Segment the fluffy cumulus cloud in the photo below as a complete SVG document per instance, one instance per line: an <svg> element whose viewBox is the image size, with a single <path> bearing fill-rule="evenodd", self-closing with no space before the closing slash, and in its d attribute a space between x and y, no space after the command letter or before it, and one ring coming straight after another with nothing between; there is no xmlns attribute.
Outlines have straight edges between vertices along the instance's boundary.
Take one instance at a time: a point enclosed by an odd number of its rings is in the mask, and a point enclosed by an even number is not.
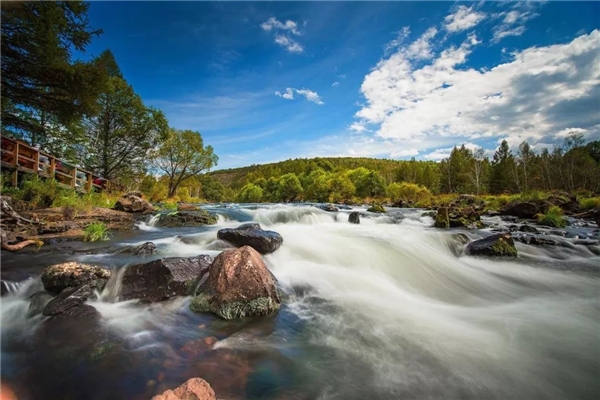
<svg viewBox="0 0 600 400"><path fill-rule="evenodd" d="M485 18L485 14L481 12L475 11L474 6L470 7L462 5L457 7L455 12L445 17L445 27L448 32L457 32L466 30L474 27L478 24Z"/></svg>
<svg viewBox="0 0 600 400"><path fill-rule="evenodd" d="M309 101L319 105L323 105L324 103L320 97L317 92L312 91L308 89L297 89L287 87L284 93L276 90L275 95L288 100L294 100L294 96L297 95L305 97Z"/></svg>
<svg viewBox="0 0 600 400"><path fill-rule="evenodd" d="M600 31L596 30L560 44L522 49L511 54L507 62L482 69L468 67L469 56L482 42L475 33L468 34L461 44L434 49L431 44L437 33L436 28L431 28L415 40L398 46L393 53L386 55L365 77L360 88L365 100L350 129L359 133L372 129L379 139L405 143L414 149L439 148L423 157L440 160L447 151L446 147L458 143L481 142L494 143L506 138L512 147L526 139L533 145L555 142L568 129L585 133L588 139L598 139L600 135L600 114L597 109L600 96ZM474 26L484 16L472 17L473 9L461 5L457 11L445 19L446 30L455 31ZM512 29L534 14L513 10L496 17L492 32L500 32L497 26L508 26ZM426 148L424 143L432 143Z"/></svg>
<svg viewBox="0 0 600 400"><path fill-rule="evenodd" d="M274 17L270 17L267 21L261 24L262 29L267 32L275 33L274 42L283 47L288 51L292 53L300 53L304 51L303 46L296 40L292 37L301 35L301 33L298 29L297 23L291 20L287 20L284 22L279 21Z"/></svg>

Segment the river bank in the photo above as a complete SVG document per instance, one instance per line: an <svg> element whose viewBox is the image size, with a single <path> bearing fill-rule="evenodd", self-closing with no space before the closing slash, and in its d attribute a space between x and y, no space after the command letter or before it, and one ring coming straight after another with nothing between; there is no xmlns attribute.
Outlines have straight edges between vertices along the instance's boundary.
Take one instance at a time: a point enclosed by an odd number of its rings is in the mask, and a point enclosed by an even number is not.
<svg viewBox="0 0 600 400"><path fill-rule="evenodd" d="M598 358L599 264L598 229L593 222L580 223L574 218L566 229L537 226L544 238L555 241L555 245L532 245L515 239L518 257L510 260L472 257L465 254L466 242L455 234L464 234L470 242L496 231L513 231L513 236L523 235L521 221L503 221L500 216L480 216L487 228L439 230L432 227L434 219L422 210L389 208L386 214L368 213L365 206L329 212L310 205L209 205L202 208L219 215L216 225L181 228L159 228L149 216L137 222L137 230L114 232L109 242L68 242L45 245L38 250L2 254L2 281L15 283L9 295L2 298L2 377L21 398L99 398L146 399L182 384L189 378L200 377L209 382L220 399L402 398L566 398L594 398L600 391L594 373L600 365ZM39 277L46 266L67 261L83 262L119 271L127 265L172 256L193 257L203 253L214 257L232 245L217 238L217 231L252 221L281 234L285 241L279 250L262 258L278 280L284 294L279 312L265 316L226 321L211 314L197 314L189 311L190 296L149 304L120 300L115 280L90 304L102 314L99 325L88 326L38 317L28 318L29 296L40 289ZM157 250L155 255L117 255L114 249L153 241ZM360 224L348 223L351 212L361 213Z"/></svg>

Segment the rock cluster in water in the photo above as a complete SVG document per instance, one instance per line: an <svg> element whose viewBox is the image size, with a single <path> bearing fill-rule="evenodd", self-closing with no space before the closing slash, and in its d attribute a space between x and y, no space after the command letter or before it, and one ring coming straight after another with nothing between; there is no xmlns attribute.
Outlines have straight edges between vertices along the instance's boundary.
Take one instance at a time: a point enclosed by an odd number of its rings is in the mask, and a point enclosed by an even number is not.
<svg viewBox="0 0 600 400"><path fill-rule="evenodd" d="M217 236L220 239L229 242L238 247L245 246L250 246L260 253L265 254L271 253L277 250L283 242L282 236L276 232L273 231L263 230L258 223L247 223L233 229L229 228L219 230Z"/></svg>
<svg viewBox="0 0 600 400"><path fill-rule="evenodd" d="M110 277L111 273L109 270L96 266L74 262L66 262L68 263L59 264L48 267L44 270L41 279L45 289L49 292L57 295L67 288L76 287L87 284L93 289L102 290Z"/></svg>

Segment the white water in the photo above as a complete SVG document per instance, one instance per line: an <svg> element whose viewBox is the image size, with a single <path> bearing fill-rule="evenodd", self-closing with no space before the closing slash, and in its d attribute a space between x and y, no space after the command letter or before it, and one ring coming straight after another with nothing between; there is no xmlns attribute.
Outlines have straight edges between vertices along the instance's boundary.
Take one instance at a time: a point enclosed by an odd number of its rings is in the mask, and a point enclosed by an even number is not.
<svg viewBox="0 0 600 400"><path fill-rule="evenodd" d="M583 246L573 246L560 261L550 250L517 244L518 250L527 257L509 261L456 256L452 249L458 247L449 234L430 228L432 219L410 211L401 222L388 216L362 217L360 226L348 223L348 212L329 213L310 207L271 206L263 208L237 210L250 219L283 235L284 243L280 249L264 258L286 292L286 308L279 313L292 313L307 324L307 337L300 344L276 331L271 337L256 339L242 331L218 343L217 348L247 349L268 347L299 346L301 354L324 348L335 353L335 359L318 361L301 359L298 363L322 383L319 399L383 398L440 399L548 399L593 398L599 393L598 374L600 366L600 281L597 274L572 272L538 266L537 259L563 268L575 263L598 267L600 259ZM112 332L123 337L127 349L141 349L158 345L157 337L182 334L178 325L187 312L188 298L143 307L131 302L118 302L119 282L116 278L92 305L98 309ZM154 240L161 256L216 255L229 245L216 238L218 228L238 226L241 222L220 216L218 227L198 233L186 233L183 239L166 231L164 237ZM2 307L2 324L8 323L27 304L21 300Z"/></svg>

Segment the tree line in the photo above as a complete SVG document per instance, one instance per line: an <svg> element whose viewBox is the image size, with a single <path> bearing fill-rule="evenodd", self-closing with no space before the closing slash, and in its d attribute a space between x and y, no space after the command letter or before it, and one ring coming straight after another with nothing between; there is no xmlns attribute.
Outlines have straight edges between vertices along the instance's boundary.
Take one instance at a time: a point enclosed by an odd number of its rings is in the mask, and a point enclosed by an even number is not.
<svg viewBox="0 0 600 400"><path fill-rule="evenodd" d="M90 27L88 16L89 3L81 1L37 2L1 2L1 81L2 109L0 119L1 134L22 140L67 162L76 165L129 188L136 188L146 178L161 174L165 175L166 196L174 196L183 183L218 164L212 146L205 146L199 132L178 130L170 127L163 111L147 106L124 77L111 51L107 50L88 61L76 60L73 52L84 53L87 46L103 31Z"/></svg>
<svg viewBox="0 0 600 400"><path fill-rule="evenodd" d="M551 152L547 147L537 154L525 140L514 154L504 139L491 158L486 156L483 147L473 150L464 146L455 146L448 157L439 162L411 160L407 161L360 158L324 158L287 160L282 162L216 171L207 175L217 179L235 195L229 200L244 202L283 202L300 200L322 202L352 202L369 200L415 201L434 194L459 193L490 194L510 194L526 192L559 190L571 192L581 189L595 194L600 191L600 140L586 143L582 134L572 133L566 137L563 144L554 146Z"/></svg>

